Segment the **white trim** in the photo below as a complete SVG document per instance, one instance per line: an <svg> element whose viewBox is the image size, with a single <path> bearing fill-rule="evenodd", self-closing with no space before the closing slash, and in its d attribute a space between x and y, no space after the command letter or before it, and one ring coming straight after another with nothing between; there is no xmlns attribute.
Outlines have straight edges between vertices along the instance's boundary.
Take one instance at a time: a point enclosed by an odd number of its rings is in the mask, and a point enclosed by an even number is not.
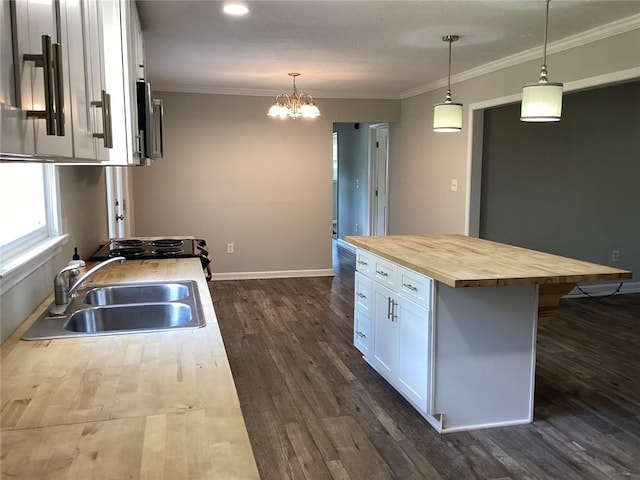
<svg viewBox="0 0 640 480"><path fill-rule="evenodd" d="M319 269L315 270L299 270L277 271L249 272L214 273L212 277L212 281L235 280L266 279L285 278L321 277L332 276L336 275L332 269Z"/></svg>
<svg viewBox="0 0 640 480"><path fill-rule="evenodd" d="M190 93L201 94L236 95L243 96L269 97L273 97L283 92L270 89L248 89L221 87L206 85L195 85L175 83L169 83L153 82L154 92ZM322 99L340 99L344 98L357 99L400 100L399 95L379 92L360 92L356 93L347 91L342 92L314 91L313 96L315 100Z"/></svg>
<svg viewBox="0 0 640 480"><path fill-rule="evenodd" d="M594 28L549 44L547 48L548 55L561 52L606 38L621 34L640 28L640 14ZM542 45L531 49L494 61L452 76L450 80L452 84L464 81L540 58ZM447 86L447 79L445 78L407 91L400 94L402 100Z"/></svg>
<svg viewBox="0 0 640 480"><path fill-rule="evenodd" d="M521 419L517 420L480 424L461 426L449 428L443 428L440 433L444 434L457 432L474 430L492 428L496 428L528 424L532 424L532 421L528 419Z"/></svg>
<svg viewBox="0 0 640 480"><path fill-rule="evenodd" d="M640 281L626 281L622 282L592 283L586 285L579 285L580 289L587 293L582 293L577 287L561 298L579 298L589 296L604 297L609 296L614 293L620 284L622 283L619 292L615 294L618 295L636 293L640 293Z"/></svg>
<svg viewBox="0 0 640 480"><path fill-rule="evenodd" d="M342 239L338 238L337 241L338 245L345 248L355 253L357 249L356 248L355 246L349 243Z"/></svg>
<svg viewBox="0 0 640 480"><path fill-rule="evenodd" d="M16 256L2 266L0 272L0 294L4 293L27 277L43 265L48 262L61 252L62 246L67 245L69 234L59 236L51 237L35 246L24 253Z"/></svg>

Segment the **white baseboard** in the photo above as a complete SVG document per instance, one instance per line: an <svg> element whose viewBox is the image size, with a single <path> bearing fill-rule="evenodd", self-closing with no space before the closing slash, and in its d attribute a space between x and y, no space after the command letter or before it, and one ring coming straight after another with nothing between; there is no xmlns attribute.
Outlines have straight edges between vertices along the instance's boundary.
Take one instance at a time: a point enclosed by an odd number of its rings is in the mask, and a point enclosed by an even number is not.
<svg viewBox="0 0 640 480"><path fill-rule="evenodd" d="M589 296L608 296L615 292L621 282L608 282L606 283L592 283L584 285L580 285L581 292L577 287L562 298L577 298ZM617 294L640 293L640 281L624 281Z"/></svg>
<svg viewBox="0 0 640 480"><path fill-rule="evenodd" d="M353 245L343 240L338 238L337 241L338 245L342 247L346 248L351 251L355 253L356 251L356 247Z"/></svg>
<svg viewBox="0 0 640 480"><path fill-rule="evenodd" d="M213 273L212 281L231 280L267 279L284 278L296 278L311 277L332 276L336 275L332 269L319 269L315 270L300 270L278 271L246 272Z"/></svg>

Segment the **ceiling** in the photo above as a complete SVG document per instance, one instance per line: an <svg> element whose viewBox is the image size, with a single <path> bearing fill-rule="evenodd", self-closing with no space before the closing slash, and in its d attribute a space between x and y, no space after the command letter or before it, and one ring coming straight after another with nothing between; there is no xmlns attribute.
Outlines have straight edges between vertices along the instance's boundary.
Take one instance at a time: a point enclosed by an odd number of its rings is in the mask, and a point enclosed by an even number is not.
<svg viewBox="0 0 640 480"><path fill-rule="evenodd" d="M222 12L224 1L180 0L176 1L136 0L144 35L147 76L156 89L232 94L269 95L292 91L288 72L299 72L298 89L318 97L371 98L404 98L446 81L448 64L448 44L442 41L442 35L457 34L461 39L453 44L452 72L454 76L492 62L528 51L528 59L541 58L544 32L545 0L397 1L324 1L304 0L290 1L246 0L250 13L242 17L229 17ZM550 3L549 44L613 22L613 31L622 31L640 27L640 0L554 0ZM553 77L553 62L549 61L549 80L563 81ZM537 81L538 71L531 71L531 81Z"/></svg>

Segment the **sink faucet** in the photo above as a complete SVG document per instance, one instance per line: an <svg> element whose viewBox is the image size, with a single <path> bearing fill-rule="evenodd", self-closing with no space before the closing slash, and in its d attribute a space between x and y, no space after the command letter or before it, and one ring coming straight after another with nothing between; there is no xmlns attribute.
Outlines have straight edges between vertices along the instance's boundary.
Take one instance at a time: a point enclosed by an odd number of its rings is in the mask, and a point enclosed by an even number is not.
<svg viewBox="0 0 640 480"><path fill-rule="evenodd" d="M75 281L73 285L69 286L65 278L65 273L70 272L77 271L77 266L73 265L67 266L61 269L56 275L54 279L55 306L50 312L59 315L64 314L71 297L75 296L79 286L100 270L110 264L115 262L126 263L126 258L120 256L108 259L96 265Z"/></svg>

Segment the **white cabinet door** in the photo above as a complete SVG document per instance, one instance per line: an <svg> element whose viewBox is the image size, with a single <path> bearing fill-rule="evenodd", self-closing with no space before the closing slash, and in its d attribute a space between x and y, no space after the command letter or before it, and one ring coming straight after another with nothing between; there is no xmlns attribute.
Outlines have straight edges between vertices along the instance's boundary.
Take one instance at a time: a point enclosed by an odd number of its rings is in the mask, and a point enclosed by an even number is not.
<svg viewBox="0 0 640 480"><path fill-rule="evenodd" d="M101 25L104 48L103 52L104 60L104 89L110 94L113 147L108 153L108 160L103 164L113 166L140 165L142 148L138 126L136 80L137 72L132 70L137 61L138 46L131 47L133 31L141 32L135 8L135 2L116 0L102 0L100 3L102 20ZM140 33L135 42L142 38Z"/></svg>
<svg viewBox="0 0 640 480"><path fill-rule="evenodd" d="M83 0L85 8L85 39L88 50L88 67L86 73L89 85L90 115L90 130L96 153L96 159L104 163L109 161L109 151L113 145L113 140L112 136L113 126L111 115L111 95L106 86L105 75L104 37L103 32L102 5L107 2L95 0Z"/></svg>
<svg viewBox="0 0 640 480"><path fill-rule="evenodd" d="M393 310L395 296L392 291L376 282L372 282L372 288L373 300L372 304L373 312L372 317L374 330L373 353L371 360L379 371L391 380L397 361L398 347L397 338L396 320Z"/></svg>
<svg viewBox="0 0 640 480"><path fill-rule="evenodd" d="M398 354L398 359L394 376L398 379L397 388L423 412L427 413L427 406L430 350L429 345L431 326L430 312L414 303L398 296L398 303L396 307L397 313Z"/></svg>
<svg viewBox="0 0 640 480"><path fill-rule="evenodd" d="M29 155L34 153L35 146L34 135L34 120L27 120L27 110L33 109L31 78L32 71L35 67L34 62L23 62L23 54L31 53L28 32L28 11L26 2L15 2L1 1L0 6L0 64L2 73L0 77L0 157L4 159L10 159L18 155Z"/></svg>
<svg viewBox="0 0 640 480"><path fill-rule="evenodd" d="M69 70L68 80L70 87L70 97L72 121L73 151L73 157L85 160L97 160L96 142L93 136L92 114L91 63L95 60L91 58L91 47L88 36L89 30L92 26L87 23L87 2L83 0L65 0L64 5L66 12L66 52L68 60ZM99 62L99 58L94 61Z"/></svg>

